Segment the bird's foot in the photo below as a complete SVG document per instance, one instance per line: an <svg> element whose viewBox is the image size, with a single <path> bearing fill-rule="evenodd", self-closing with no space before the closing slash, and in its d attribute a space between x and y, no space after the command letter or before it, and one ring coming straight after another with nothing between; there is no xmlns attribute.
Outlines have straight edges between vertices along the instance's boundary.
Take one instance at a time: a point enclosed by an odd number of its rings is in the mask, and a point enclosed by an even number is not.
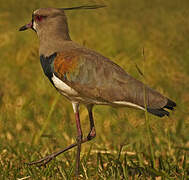
<svg viewBox="0 0 189 180"><path fill-rule="evenodd" d="M39 167L42 166L46 166L46 164L50 162L52 160L57 156L63 153L76 146L77 146L77 143L73 143L75 144L72 144L66 148L64 149L62 149L47 156L39 160L31 162L32 163L27 163L27 165L38 165ZM82 143L84 142L83 140ZM86 140L85 141L86 143Z"/></svg>
<svg viewBox="0 0 189 180"><path fill-rule="evenodd" d="M55 158L54 154L51 154L47 156L36 161L34 161L26 164L29 165L37 165L39 167L43 166L46 167L47 163L48 163Z"/></svg>
<svg viewBox="0 0 189 180"><path fill-rule="evenodd" d="M36 165L40 167L42 166L46 166L47 164L48 163L59 155L73 148L74 146L75 148L78 144L79 143L75 143L73 144L72 144L64 149L62 149L47 156L43 158L36 161L35 161L28 163L25 164L29 165ZM81 139L81 144L91 140L92 139L96 136L95 128L92 128L89 134L88 134L87 138Z"/></svg>

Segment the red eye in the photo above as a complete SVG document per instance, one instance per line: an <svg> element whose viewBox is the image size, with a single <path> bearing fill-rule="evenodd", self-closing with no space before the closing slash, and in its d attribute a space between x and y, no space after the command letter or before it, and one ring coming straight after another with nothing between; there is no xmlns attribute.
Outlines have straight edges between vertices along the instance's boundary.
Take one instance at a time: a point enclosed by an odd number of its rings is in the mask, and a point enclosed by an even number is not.
<svg viewBox="0 0 189 180"><path fill-rule="evenodd" d="M35 20L40 21L42 21L44 17L45 16L37 15L35 18Z"/></svg>

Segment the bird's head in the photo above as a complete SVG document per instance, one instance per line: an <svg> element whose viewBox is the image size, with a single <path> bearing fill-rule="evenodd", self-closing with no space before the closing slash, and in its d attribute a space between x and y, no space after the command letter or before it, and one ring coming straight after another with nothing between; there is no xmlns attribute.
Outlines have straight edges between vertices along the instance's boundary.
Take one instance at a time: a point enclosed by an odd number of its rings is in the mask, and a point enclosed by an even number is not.
<svg viewBox="0 0 189 180"><path fill-rule="evenodd" d="M31 29L35 31L39 36L43 34L45 33L43 32L48 32L50 36L51 34L49 33L54 33L57 31L61 31L67 34L69 38L68 29L67 20L63 9L53 8L42 8L35 10L32 14L32 21L27 24L23 26L18 30L20 31L24 31L28 29Z"/></svg>
<svg viewBox="0 0 189 180"><path fill-rule="evenodd" d="M38 35L42 34L44 31L47 32L51 33L52 30L53 34L55 31L59 31L64 32L66 36L64 36L69 38L67 20L64 11L66 10L85 9L95 9L103 7L106 7L103 5L93 5L91 6L82 6L67 8L41 8L33 12L31 22L23 26L18 30L20 31L24 31L28 29L32 29L37 32Z"/></svg>

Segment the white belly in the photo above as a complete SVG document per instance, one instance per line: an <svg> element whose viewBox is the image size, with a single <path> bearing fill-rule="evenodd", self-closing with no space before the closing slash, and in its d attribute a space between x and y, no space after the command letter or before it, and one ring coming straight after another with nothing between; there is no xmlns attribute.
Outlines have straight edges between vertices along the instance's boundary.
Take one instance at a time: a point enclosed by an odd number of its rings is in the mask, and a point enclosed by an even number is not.
<svg viewBox="0 0 189 180"><path fill-rule="evenodd" d="M93 99L91 99L87 97L81 97L78 92L69 86L53 74L52 80L55 86L59 91L60 93L72 101L79 102L86 104L101 104L105 105L109 103L104 102L100 102Z"/></svg>
<svg viewBox="0 0 189 180"><path fill-rule="evenodd" d="M56 88L61 91L64 95L69 96L69 95L72 96L77 96L78 94L75 90L66 84L61 80L53 74L52 80Z"/></svg>

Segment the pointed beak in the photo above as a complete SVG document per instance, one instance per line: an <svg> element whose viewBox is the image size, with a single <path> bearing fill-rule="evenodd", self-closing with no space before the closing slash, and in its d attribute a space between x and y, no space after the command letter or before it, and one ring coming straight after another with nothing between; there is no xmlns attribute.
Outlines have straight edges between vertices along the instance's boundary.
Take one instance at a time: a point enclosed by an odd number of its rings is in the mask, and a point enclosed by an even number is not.
<svg viewBox="0 0 189 180"><path fill-rule="evenodd" d="M33 27L33 23L31 21L30 23L23 26L18 30L20 31L24 31Z"/></svg>

